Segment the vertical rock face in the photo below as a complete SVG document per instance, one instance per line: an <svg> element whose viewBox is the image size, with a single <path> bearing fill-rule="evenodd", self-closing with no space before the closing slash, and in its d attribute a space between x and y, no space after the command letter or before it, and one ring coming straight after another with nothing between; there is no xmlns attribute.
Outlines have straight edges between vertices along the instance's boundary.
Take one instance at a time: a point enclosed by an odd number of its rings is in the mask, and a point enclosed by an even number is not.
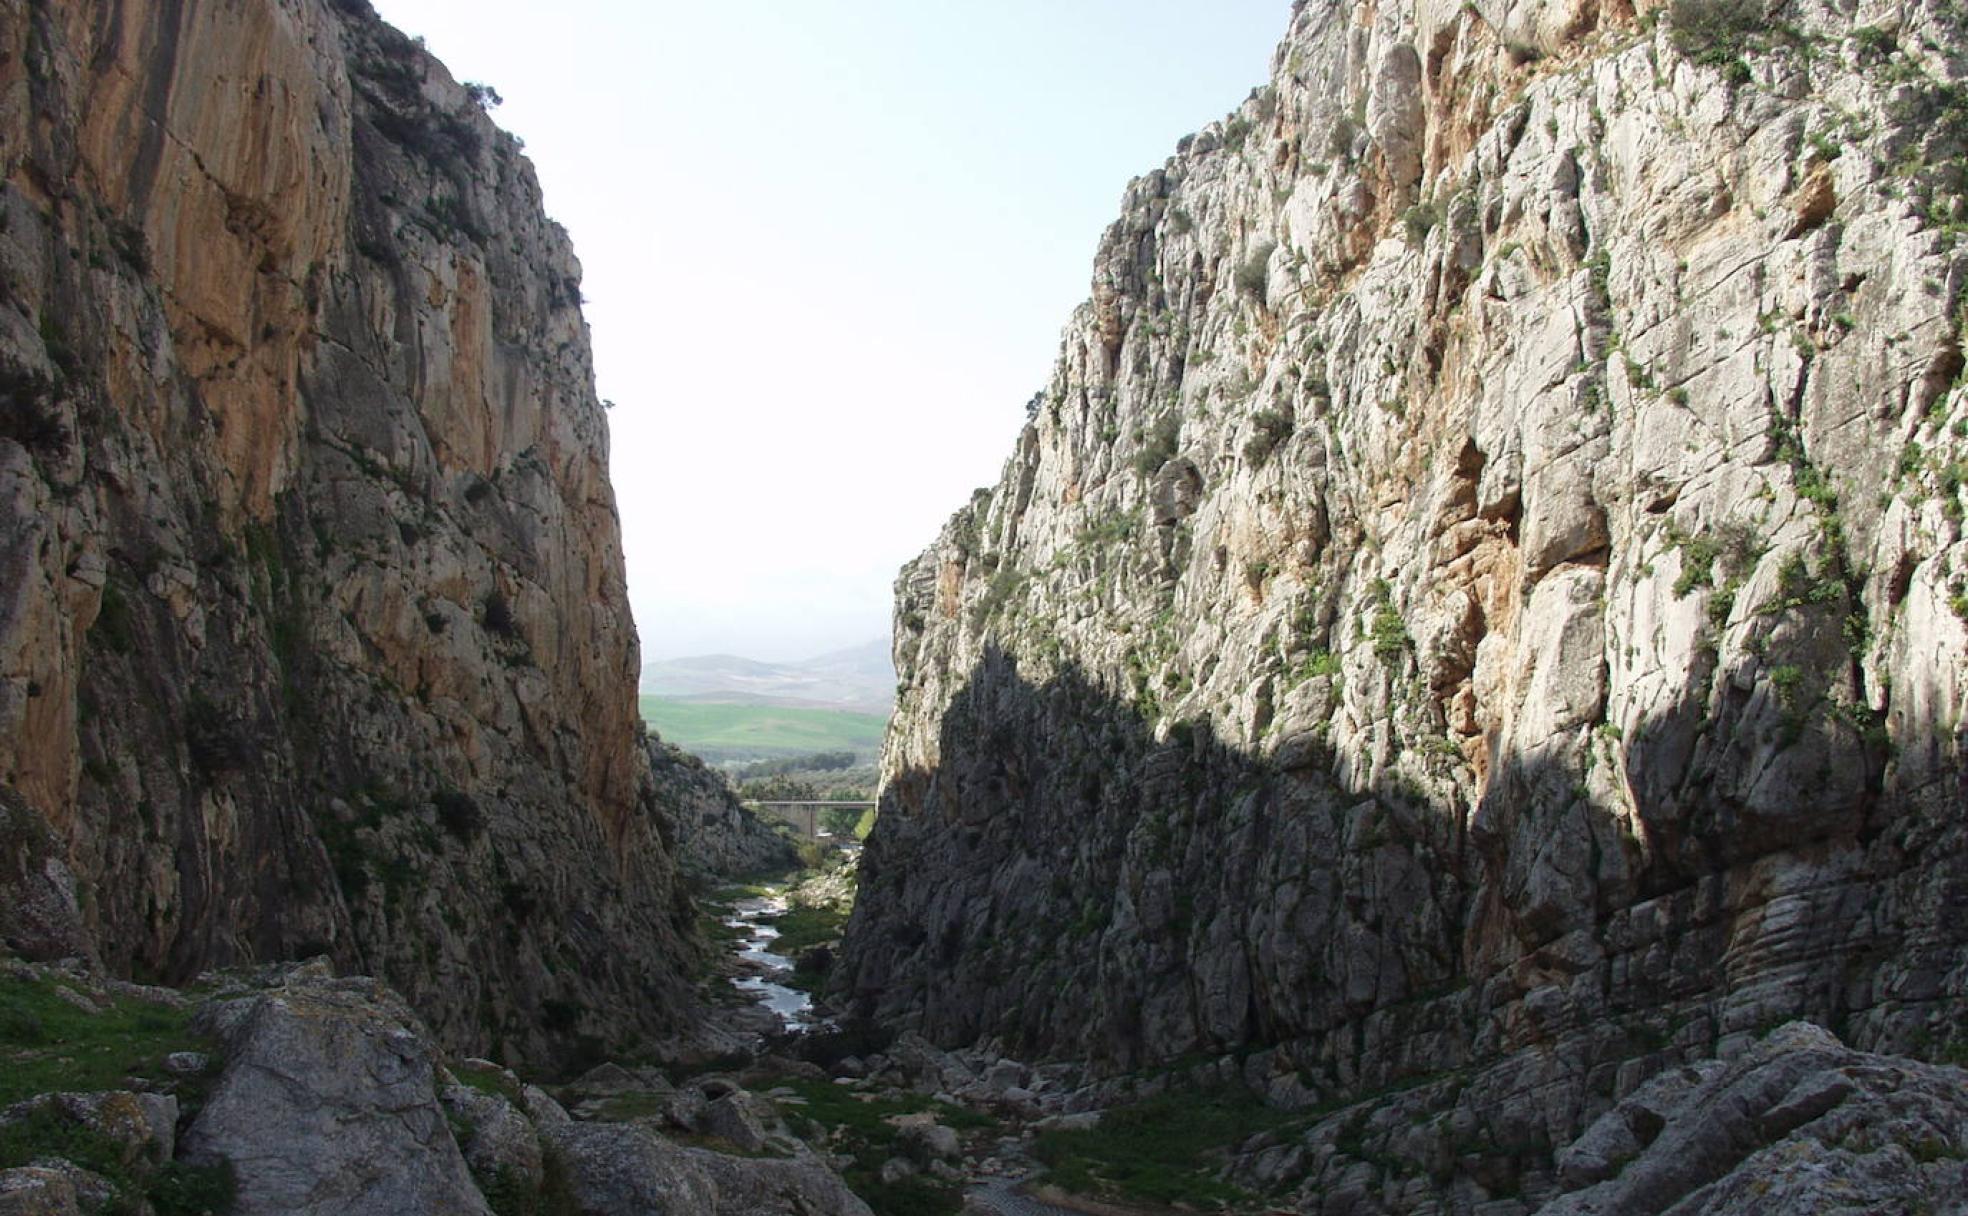
<svg viewBox="0 0 1968 1216"><path fill-rule="evenodd" d="M1962 487L1968 452L1962 345L1968 278L1963 26L1946 4L1786 5L1772 15L1692 0L1673 12L1559 3L1297 5L1270 84L1130 188L1050 382L997 487L979 494L899 579L895 655L905 688L887 744L883 801L837 980L840 995L948 1043L982 1038L1126 1068L1197 1052L1255 1051L1250 1070L1334 1098L1437 1075L1462 1128L1509 1160L1562 1142L1667 1063L1732 1051L1785 1017L1828 1021L1858 1046L1921 1053L1968 1045L1968 842L1962 760L1968 669Z"/></svg>
<svg viewBox="0 0 1968 1216"><path fill-rule="evenodd" d="M727 781L697 757L661 740L652 731L646 740L649 765L661 808L672 819L678 868L702 879L749 877L791 869L799 864L798 849L739 801Z"/></svg>
<svg viewBox="0 0 1968 1216"><path fill-rule="evenodd" d="M545 218L531 166L441 65L355 0L65 4L0 2L0 561L0 781L50 824L66 848L87 923L112 967L172 979L233 960L320 952L391 978L448 1040L535 1058L586 1035L617 1044L665 1026L676 1012L676 965L691 950L648 777L633 692L638 665L575 262L564 231Z"/></svg>

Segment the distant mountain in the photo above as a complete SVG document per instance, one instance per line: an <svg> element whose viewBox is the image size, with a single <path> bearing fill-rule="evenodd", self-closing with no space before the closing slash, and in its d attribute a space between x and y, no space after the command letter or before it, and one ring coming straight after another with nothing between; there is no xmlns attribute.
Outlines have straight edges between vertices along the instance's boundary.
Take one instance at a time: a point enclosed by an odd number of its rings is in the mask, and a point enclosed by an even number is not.
<svg viewBox="0 0 1968 1216"><path fill-rule="evenodd" d="M886 714L892 710L895 678L887 639L877 639L861 645L798 662L771 663L730 655L711 655L652 661L643 666L640 687L643 694L711 703L764 704L848 709L860 712Z"/></svg>

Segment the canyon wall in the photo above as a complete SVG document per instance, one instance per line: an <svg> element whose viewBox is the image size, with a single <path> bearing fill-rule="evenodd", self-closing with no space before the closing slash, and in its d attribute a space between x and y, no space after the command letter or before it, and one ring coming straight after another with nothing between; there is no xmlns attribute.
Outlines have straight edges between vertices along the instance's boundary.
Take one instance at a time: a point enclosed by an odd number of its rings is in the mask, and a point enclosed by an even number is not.
<svg viewBox="0 0 1968 1216"><path fill-rule="evenodd" d="M178 983L215 964L320 953L396 984L449 1044L534 1062L668 1032L683 1010L679 973L696 949L648 771L635 695L638 660L575 259L564 231L546 218L533 168L483 111L484 98L357 0L130 0L113 4L8 0L0 6L0 643L0 788L53 835L36 864L62 870L92 946L114 971Z"/></svg>
<svg viewBox="0 0 1968 1216"><path fill-rule="evenodd" d="M1118 1071L1221 1056L1277 1100L1301 1106L1409 1091L1400 1115L1272 1148L1247 1181L1380 1197L1390 1212L1433 1201L1452 1173L1458 1210L1549 1179L1550 1151L1671 1063L1733 1053L1785 1018L1811 1017L1862 1047L1937 1056L1968 1051L1968 828L1961 748L1968 697L1967 393L1961 385L1968 277L1968 36L1953 5L1923 1L1751 6L1704 0L1636 12L1619 0L1296 5L1268 85L1128 189L1053 373L996 486L979 492L897 581L896 660L903 688L884 756L884 793L834 991L857 1010L952 1043L984 1041Z"/></svg>

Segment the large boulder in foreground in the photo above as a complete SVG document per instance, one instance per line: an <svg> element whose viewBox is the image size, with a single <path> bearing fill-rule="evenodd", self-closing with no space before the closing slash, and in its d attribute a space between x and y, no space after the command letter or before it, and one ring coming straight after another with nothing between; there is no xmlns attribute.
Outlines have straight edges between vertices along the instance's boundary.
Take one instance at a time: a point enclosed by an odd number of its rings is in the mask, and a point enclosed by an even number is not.
<svg viewBox="0 0 1968 1216"><path fill-rule="evenodd" d="M437 1059L428 1034L401 999L373 979L328 979L302 970L278 988L209 1006L198 1015L205 1028L224 1042L227 1064L215 1090L185 1137L184 1154L194 1162L228 1161L238 1176L237 1216L394 1212L490 1216L445 1118L436 1093Z"/></svg>
<svg viewBox="0 0 1968 1216"><path fill-rule="evenodd" d="M607 1213L671 1212L721 1216L872 1216L870 1209L822 1164L811 1158L772 1160L736 1158L704 1150L678 1147L639 1123L573 1123L542 1129L542 1137L560 1159L580 1211Z"/></svg>
<svg viewBox="0 0 1968 1216"><path fill-rule="evenodd" d="M1558 1158L1562 1179L1592 1184L1545 1205L1538 1216L1585 1216L1670 1211L1679 1216L1747 1216L1752 1213L1867 1213L1893 1211L1968 1211L1968 1071L1855 1051L1815 1024L1787 1024L1730 1065L1669 1070L1600 1118Z"/></svg>

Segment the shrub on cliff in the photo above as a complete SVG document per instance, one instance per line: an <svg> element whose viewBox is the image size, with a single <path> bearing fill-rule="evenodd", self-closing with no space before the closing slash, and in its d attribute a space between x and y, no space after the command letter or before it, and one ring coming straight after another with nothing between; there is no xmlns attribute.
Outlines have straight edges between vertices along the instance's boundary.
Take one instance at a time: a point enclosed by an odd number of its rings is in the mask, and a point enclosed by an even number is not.
<svg viewBox="0 0 1968 1216"><path fill-rule="evenodd" d="M1749 70L1742 57L1746 51L1753 49L1753 37L1766 26L1762 0L1675 0L1670 11L1671 39L1675 48L1694 62L1722 70L1732 83L1743 83L1749 79Z"/></svg>

